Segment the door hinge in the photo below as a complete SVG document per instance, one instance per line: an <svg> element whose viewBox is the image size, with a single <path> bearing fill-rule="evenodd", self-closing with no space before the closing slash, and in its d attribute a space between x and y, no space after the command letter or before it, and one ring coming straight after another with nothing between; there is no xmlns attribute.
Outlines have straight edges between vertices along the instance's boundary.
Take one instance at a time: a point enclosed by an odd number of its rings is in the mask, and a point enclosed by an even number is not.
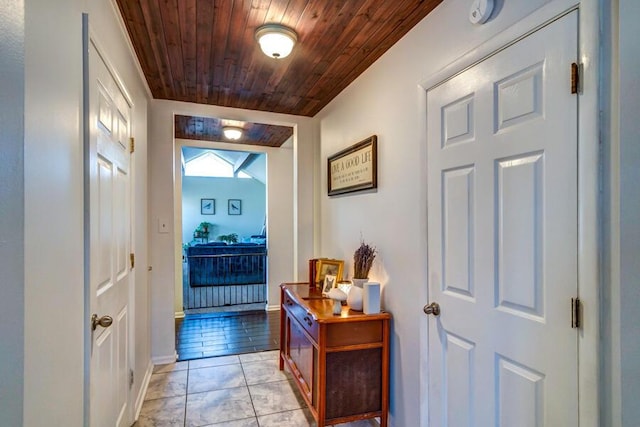
<svg viewBox="0 0 640 427"><path fill-rule="evenodd" d="M131 369L130 368L129 375L129 388L131 389L133 387L134 381L134 371Z"/></svg>
<svg viewBox="0 0 640 427"><path fill-rule="evenodd" d="M582 84L583 68L583 64L573 63L571 65L571 94L577 94L582 93Z"/></svg>
<svg viewBox="0 0 640 427"><path fill-rule="evenodd" d="M130 268L133 269L135 265L135 257L134 253L130 253Z"/></svg>
<svg viewBox="0 0 640 427"><path fill-rule="evenodd" d="M571 328L581 328L581 315L582 317L581 308L581 302L579 298L571 298Z"/></svg>
<svg viewBox="0 0 640 427"><path fill-rule="evenodd" d="M134 153L135 149L135 141L134 137L130 137L129 139L130 145L130 153Z"/></svg>

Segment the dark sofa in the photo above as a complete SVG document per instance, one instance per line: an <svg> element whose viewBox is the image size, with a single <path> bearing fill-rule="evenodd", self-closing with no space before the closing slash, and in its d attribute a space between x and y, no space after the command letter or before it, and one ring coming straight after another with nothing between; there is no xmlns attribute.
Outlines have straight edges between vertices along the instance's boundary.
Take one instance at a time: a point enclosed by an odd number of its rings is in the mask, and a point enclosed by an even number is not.
<svg viewBox="0 0 640 427"><path fill-rule="evenodd" d="M223 242L211 242L188 247L187 254L189 285L195 287L229 285L262 284L266 283L266 245L253 243L239 243L227 245Z"/></svg>

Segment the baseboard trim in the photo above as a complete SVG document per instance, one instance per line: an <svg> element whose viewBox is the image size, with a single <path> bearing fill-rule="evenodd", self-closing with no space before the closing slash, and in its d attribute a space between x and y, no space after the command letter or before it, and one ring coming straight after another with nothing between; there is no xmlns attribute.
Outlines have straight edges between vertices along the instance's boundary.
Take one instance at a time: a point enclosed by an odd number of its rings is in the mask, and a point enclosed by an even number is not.
<svg viewBox="0 0 640 427"><path fill-rule="evenodd" d="M152 358L152 361L153 365L157 365L173 363L177 361L178 356L177 353L172 354L174 355L168 356L160 356Z"/></svg>
<svg viewBox="0 0 640 427"><path fill-rule="evenodd" d="M174 314L174 318L176 319L180 319L185 317L185 312L183 311L179 312L175 312Z"/></svg>
<svg viewBox="0 0 640 427"><path fill-rule="evenodd" d="M135 406L134 420L137 421L139 418L141 410L143 405L150 380L153 370L154 365L150 359L141 385L140 391L136 399Z"/></svg>
<svg viewBox="0 0 640 427"><path fill-rule="evenodd" d="M267 307L267 311L279 311L280 309L280 305L268 305Z"/></svg>

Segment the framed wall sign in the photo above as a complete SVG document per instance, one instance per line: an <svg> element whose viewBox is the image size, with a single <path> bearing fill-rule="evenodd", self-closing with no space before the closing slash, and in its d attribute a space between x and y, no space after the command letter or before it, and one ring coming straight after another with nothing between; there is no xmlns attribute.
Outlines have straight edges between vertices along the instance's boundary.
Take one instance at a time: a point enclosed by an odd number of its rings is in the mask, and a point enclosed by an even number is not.
<svg viewBox="0 0 640 427"><path fill-rule="evenodd" d="M215 199L201 199L201 214L204 215L214 215L215 213Z"/></svg>
<svg viewBox="0 0 640 427"><path fill-rule="evenodd" d="M228 202L228 215L241 215L242 211L242 204L240 199L229 199Z"/></svg>
<svg viewBox="0 0 640 427"><path fill-rule="evenodd" d="M377 136L374 135L352 146L333 155L328 158L328 195L330 196L364 190L377 188Z"/></svg>

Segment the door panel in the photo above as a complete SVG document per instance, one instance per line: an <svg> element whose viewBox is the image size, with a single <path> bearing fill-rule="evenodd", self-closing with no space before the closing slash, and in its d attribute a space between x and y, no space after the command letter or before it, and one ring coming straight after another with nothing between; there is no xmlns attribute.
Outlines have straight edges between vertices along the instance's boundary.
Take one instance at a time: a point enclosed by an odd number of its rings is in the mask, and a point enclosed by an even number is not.
<svg viewBox="0 0 640 427"><path fill-rule="evenodd" d="M287 320L289 327L289 336L290 342L289 346L290 350L290 356L297 368L307 388L306 392L310 398L313 387L313 375L314 347L305 334L302 329L295 320L290 318Z"/></svg>
<svg viewBox="0 0 640 427"><path fill-rule="evenodd" d="M128 355L129 329L127 308L125 307L114 319L117 329L117 333L118 341L116 349L117 359L117 367L116 376L117 384L115 388L116 409L119 422L116 422L116 425L127 425L127 418L128 414L126 414L129 385L129 378L128 371L129 367L127 359Z"/></svg>
<svg viewBox="0 0 640 427"><path fill-rule="evenodd" d="M441 315L429 319L428 365L429 369L429 426L577 426L577 334L570 324L570 300L577 292L577 97L570 94L569 65L577 60L577 15L575 11L437 86L427 91L429 299L440 304Z"/></svg>
<svg viewBox="0 0 640 427"><path fill-rule="evenodd" d="M442 182L443 211L442 215L443 221L442 233L443 251L443 291L451 295L467 299L474 299L473 273L473 234L474 214L472 209L474 202L474 170L471 166L443 171Z"/></svg>
<svg viewBox="0 0 640 427"><path fill-rule="evenodd" d="M130 276L129 257L131 244L130 177L130 156L126 144L130 129L130 109L125 97L94 46L90 45L89 54L89 64L90 176L90 311L100 316L110 316L114 322L108 327L97 326L92 335L90 378L90 418L92 427L128 426L132 422L129 407L129 300Z"/></svg>
<svg viewBox="0 0 640 427"><path fill-rule="evenodd" d="M114 370L114 351L115 347L113 330L106 330L95 339L92 350L92 366L91 379L92 385L91 426L98 425L106 425L106 423L101 424L98 420L104 420L115 419L112 415L115 411L115 406L108 392L112 387L114 380L111 375ZM94 387L93 384L101 384L103 387Z"/></svg>
<svg viewBox="0 0 640 427"><path fill-rule="evenodd" d="M542 276L542 231L544 227L544 220L542 216L544 205L542 194L544 159L542 152L536 154L496 161L497 186L495 207L497 228L496 254L498 270L497 284L495 289L496 306L500 310L540 321L544 321L544 306Z"/></svg>
<svg viewBox="0 0 640 427"><path fill-rule="evenodd" d="M544 425L544 375L498 355L497 360L498 369L497 376L498 401L496 403L497 425L506 426L539 427Z"/></svg>
<svg viewBox="0 0 640 427"><path fill-rule="evenodd" d="M459 426L466 426L471 425L474 418L474 409L473 404L476 400L474 395L473 380L476 375L475 368L475 344L463 338L444 332L443 342L444 380L446 387L446 401L443 406L447 411L446 417L448 425Z"/></svg>

